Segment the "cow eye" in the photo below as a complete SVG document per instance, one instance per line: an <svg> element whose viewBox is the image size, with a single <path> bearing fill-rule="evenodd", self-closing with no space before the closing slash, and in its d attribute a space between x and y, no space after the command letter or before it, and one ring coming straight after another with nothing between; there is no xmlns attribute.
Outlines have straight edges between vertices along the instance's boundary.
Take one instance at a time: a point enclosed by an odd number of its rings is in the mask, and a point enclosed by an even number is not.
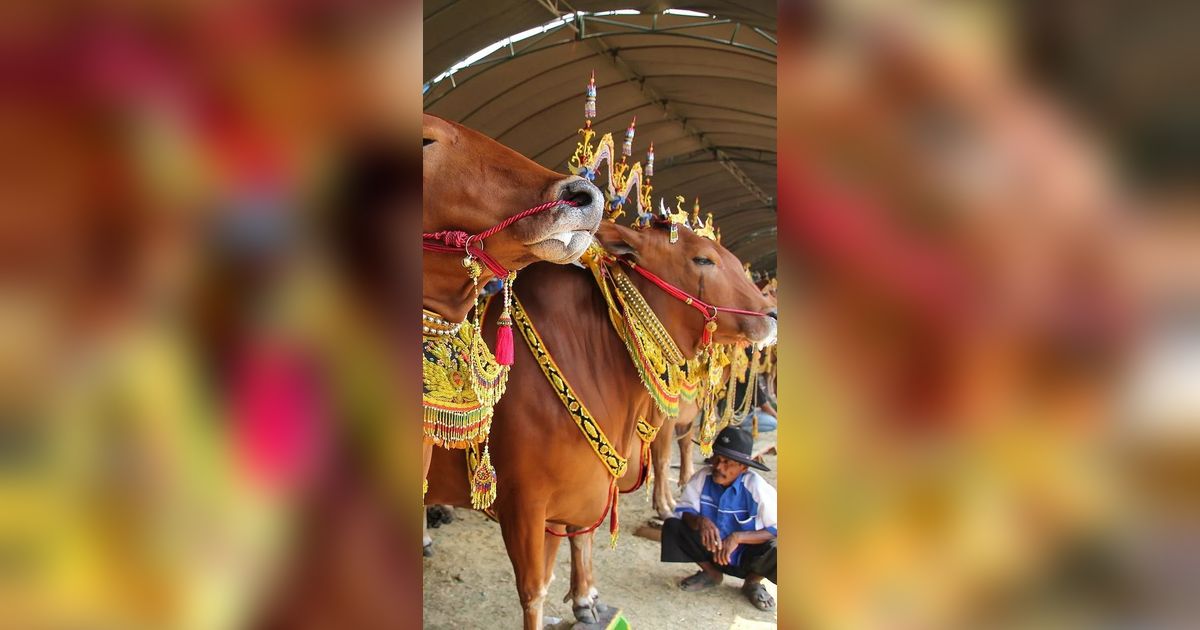
<svg viewBox="0 0 1200 630"><path fill-rule="evenodd" d="M699 256L692 259L695 264L700 265L712 265L715 263L711 259L706 257Z"/></svg>
<svg viewBox="0 0 1200 630"><path fill-rule="evenodd" d="M423 148L435 142L435 140L433 139L427 138L423 138Z"/></svg>

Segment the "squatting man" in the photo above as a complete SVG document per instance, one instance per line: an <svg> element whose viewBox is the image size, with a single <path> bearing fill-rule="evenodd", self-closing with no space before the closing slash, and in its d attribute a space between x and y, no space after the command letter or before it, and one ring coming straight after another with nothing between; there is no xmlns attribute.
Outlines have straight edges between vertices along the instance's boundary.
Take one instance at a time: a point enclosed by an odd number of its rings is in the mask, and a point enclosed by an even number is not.
<svg viewBox="0 0 1200 630"><path fill-rule="evenodd" d="M753 440L750 434L740 428L731 426L721 431L715 440L710 465L700 468L689 481L676 508L677 518L666 519L662 529L661 561L666 562L695 562L701 570L681 581L679 587L685 591L700 591L719 585L726 574L744 579L742 591L750 603L761 610L774 610L775 602L762 583L765 578L776 584L777 491L759 474L749 469L770 470L751 458Z"/></svg>

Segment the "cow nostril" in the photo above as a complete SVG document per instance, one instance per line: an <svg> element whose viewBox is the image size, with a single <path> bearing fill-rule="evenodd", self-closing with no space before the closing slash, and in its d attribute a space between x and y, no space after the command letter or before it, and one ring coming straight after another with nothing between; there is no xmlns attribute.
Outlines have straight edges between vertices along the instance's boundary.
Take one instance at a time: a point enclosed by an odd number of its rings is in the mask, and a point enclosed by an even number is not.
<svg viewBox="0 0 1200 630"><path fill-rule="evenodd" d="M594 201L593 190L586 182L580 181L575 181L561 188L560 197L561 200L573 203L577 207L583 207L592 205Z"/></svg>
<svg viewBox="0 0 1200 630"><path fill-rule="evenodd" d="M577 190L575 191L564 193L563 200L572 203L577 207L583 207L590 206L593 202L593 197L591 193L586 190Z"/></svg>
<svg viewBox="0 0 1200 630"><path fill-rule="evenodd" d="M767 315L773 319L777 320L778 318L778 314L777 309L773 309L769 311L768 311Z"/></svg>

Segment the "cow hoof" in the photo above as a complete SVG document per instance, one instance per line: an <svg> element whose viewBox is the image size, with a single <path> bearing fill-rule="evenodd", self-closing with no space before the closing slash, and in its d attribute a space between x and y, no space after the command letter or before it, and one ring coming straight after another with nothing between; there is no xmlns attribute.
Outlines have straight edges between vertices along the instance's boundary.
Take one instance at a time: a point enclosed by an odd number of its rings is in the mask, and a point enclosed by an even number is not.
<svg viewBox="0 0 1200 630"><path fill-rule="evenodd" d="M543 630L552 630L558 627L558 625L562 623L562 619L557 617L549 616L543 616Z"/></svg>
<svg viewBox="0 0 1200 630"><path fill-rule="evenodd" d="M454 518L452 508L441 505L435 505L426 507L426 523L429 528L438 528L443 524L447 524L452 523Z"/></svg>
<svg viewBox="0 0 1200 630"><path fill-rule="evenodd" d="M598 622L599 618L599 612L596 605L582 606L573 606L574 615L577 621L584 624L594 624Z"/></svg>

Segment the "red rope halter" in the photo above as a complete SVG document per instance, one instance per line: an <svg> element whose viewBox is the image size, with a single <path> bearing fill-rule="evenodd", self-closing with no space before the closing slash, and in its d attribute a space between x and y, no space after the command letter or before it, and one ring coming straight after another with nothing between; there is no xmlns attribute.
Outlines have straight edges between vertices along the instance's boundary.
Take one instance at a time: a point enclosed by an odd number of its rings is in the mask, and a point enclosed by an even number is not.
<svg viewBox="0 0 1200 630"><path fill-rule="evenodd" d="M484 240L505 229L517 221L537 213L562 205L577 207L578 203L566 200L554 200L530 208L507 218L494 226L476 234L469 234L462 230L443 230L435 232L423 233L423 249L427 251L446 253L464 252L467 256L479 259L496 277L507 278L508 272L496 259L485 252L483 248Z"/></svg>
<svg viewBox="0 0 1200 630"><path fill-rule="evenodd" d="M769 316L758 312L735 308L711 305L670 283L634 262L623 258L616 258L660 288L669 295L700 311L706 321L702 342L707 345L711 340L711 332L709 324L714 321L720 311L730 313L763 317Z"/></svg>

